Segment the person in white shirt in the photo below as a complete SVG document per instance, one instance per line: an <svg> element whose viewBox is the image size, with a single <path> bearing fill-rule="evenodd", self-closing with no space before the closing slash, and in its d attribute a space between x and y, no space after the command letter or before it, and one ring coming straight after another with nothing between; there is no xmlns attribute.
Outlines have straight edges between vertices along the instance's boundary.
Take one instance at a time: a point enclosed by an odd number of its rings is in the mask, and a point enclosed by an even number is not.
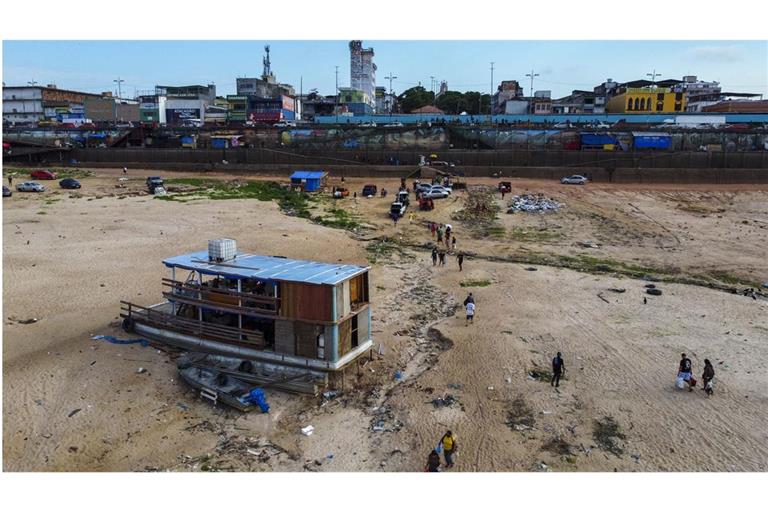
<svg viewBox="0 0 768 512"><path fill-rule="evenodd" d="M475 310L475 306L474 302L467 302L466 307L466 321L465 325L468 325L469 323L473 323L473 321Z"/></svg>

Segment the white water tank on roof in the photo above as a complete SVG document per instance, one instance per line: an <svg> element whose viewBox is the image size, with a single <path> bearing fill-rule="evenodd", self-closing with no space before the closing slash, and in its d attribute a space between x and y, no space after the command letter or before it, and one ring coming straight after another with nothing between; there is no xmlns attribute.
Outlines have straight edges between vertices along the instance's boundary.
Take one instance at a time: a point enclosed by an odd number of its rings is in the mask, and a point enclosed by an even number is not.
<svg viewBox="0 0 768 512"><path fill-rule="evenodd" d="M236 255L236 240L222 238L220 239L209 240L208 245L209 261L214 262L222 262L234 260Z"/></svg>

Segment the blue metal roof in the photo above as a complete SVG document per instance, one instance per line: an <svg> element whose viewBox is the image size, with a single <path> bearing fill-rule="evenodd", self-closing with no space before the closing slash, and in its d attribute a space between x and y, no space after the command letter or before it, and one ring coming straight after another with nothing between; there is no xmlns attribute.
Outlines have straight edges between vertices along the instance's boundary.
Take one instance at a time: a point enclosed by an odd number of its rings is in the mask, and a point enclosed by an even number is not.
<svg viewBox="0 0 768 512"><path fill-rule="evenodd" d="M277 280L327 285L335 285L369 269L371 267L343 264L334 264L261 255L240 253L233 260L222 263L209 263L207 250L173 257L162 260L167 267L178 267L201 272L205 274L212 274L238 278L251 278L267 280Z"/></svg>
<svg viewBox="0 0 768 512"><path fill-rule="evenodd" d="M326 175L326 171L310 171L305 170L301 171L295 171L290 177L290 179L319 179Z"/></svg>

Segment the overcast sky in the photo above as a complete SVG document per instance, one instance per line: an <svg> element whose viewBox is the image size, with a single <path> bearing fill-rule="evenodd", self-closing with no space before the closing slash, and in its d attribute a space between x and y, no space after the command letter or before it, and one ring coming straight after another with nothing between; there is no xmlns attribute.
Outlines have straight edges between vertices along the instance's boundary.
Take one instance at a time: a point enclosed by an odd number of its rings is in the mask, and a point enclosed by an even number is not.
<svg viewBox="0 0 768 512"><path fill-rule="evenodd" d="M655 70L663 79L692 74L702 79L720 81L724 91L763 93L768 99L768 43L764 41L379 41L363 40L364 47L374 47L378 85L390 86L385 77L392 72L397 78L391 83L396 94L420 83L429 89L431 75L437 80L447 80L451 90L491 90L491 60L494 64L493 80L496 85L502 80L518 80L529 94L531 81L525 75L533 70L540 75L534 81L534 90L551 90L554 97L566 96L574 89L590 89L608 78L620 81L643 79ZM24 85L33 80L41 84L55 83L58 87L93 92L116 91L115 79L122 78L123 96L133 96L134 91L151 90L156 84L177 85L216 83L219 96L235 93L235 77L261 75L263 46L270 43L272 68L279 81L293 84L298 93L302 77L304 92L316 87L323 94L333 94L335 85L335 66L339 65L339 86L349 86L349 58L348 41L273 41L3 41L3 82L7 85Z"/></svg>

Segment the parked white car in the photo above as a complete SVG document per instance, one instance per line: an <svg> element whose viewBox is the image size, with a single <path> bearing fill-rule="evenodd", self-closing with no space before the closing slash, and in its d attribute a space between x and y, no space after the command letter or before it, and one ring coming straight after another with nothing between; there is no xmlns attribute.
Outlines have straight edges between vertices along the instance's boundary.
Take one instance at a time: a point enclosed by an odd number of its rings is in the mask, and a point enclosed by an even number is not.
<svg viewBox="0 0 768 512"><path fill-rule="evenodd" d="M23 183L17 184L16 189L21 192L41 192L45 191L45 187L39 183L33 182L25 182Z"/></svg>
<svg viewBox="0 0 768 512"><path fill-rule="evenodd" d="M428 190L422 193L421 197L428 199L446 198L450 195L450 191L444 187L435 185Z"/></svg>
<svg viewBox="0 0 768 512"><path fill-rule="evenodd" d="M568 184L585 185L589 179L581 175L573 175L561 178L561 184Z"/></svg>

